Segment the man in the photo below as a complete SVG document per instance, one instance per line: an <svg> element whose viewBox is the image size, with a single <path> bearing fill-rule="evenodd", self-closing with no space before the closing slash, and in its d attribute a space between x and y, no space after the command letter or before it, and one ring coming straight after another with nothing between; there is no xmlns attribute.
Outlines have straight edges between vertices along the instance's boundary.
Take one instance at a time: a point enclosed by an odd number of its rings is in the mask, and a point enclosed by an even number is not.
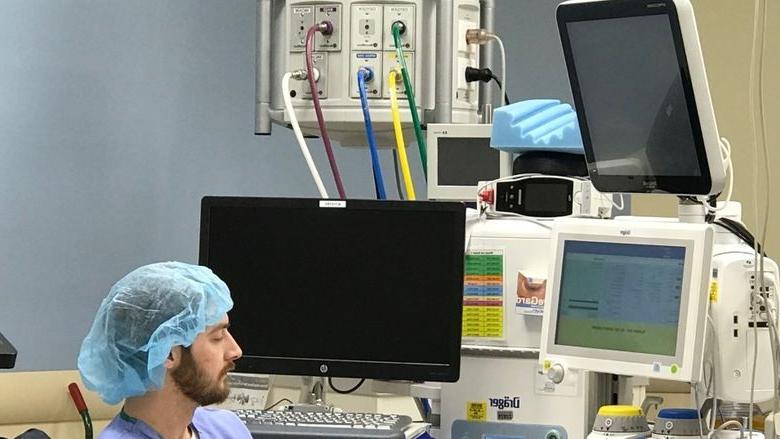
<svg viewBox="0 0 780 439"><path fill-rule="evenodd" d="M252 438L244 425L232 412L201 407L224 401L229 393L227 375L243 352L229 332L227 312L233 305L227 286L207 268L175 262L166 262L139 267L115 284L101 304L89 333L82 343L78 364L85 386L97 392L108 404L116 404L125 399L124 407L100 435L102 439L126 438L171 439Z"/></svg>

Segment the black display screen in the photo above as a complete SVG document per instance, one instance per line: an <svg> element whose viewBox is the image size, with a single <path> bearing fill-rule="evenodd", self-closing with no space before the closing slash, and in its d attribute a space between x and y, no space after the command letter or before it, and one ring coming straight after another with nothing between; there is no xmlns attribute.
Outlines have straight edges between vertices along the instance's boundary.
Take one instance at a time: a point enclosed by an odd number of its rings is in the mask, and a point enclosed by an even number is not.
<svg viewBox="0 0 780 439"><path fill-rule="evenodd" d="M490 138L458 137L439 137L438 142L438 185L443 186L475 186L480 181L490 181L500 177L500 151L490 147Z"/></svg>
<svg viewBox="0 0 780 439"><path fill-rule="evenodd" d="M522 204L527 212L538 212L542 213L551 212L561 215L566 215L571 214L572 194L572 183L569 181L544 181L547 179L531 179L523 186L521 196Z"/></svg>
<svg viewBox="0 0 780 439"><path fill-rule="evenodd" d="M708 193L711 183L704 142L676 11L672 1L612 0L598 3L563 5L558 9L558 22L591 178L596 188L605 192L664 192L686 194Z"/></svg>
<svg viewBox="0 0 780 439"><path fill-rule="evenodd" d="M415 380L454 381L458 378L461 334L465 209L461 203L370 201L323 201L327 206L344 203L346 207L320 207L321 200L218 197L205 197L202 206L200 263L209 267L229 285L235 305L230 313L231 331L243 350L243 358L236 363L240 372Z"/></svg>

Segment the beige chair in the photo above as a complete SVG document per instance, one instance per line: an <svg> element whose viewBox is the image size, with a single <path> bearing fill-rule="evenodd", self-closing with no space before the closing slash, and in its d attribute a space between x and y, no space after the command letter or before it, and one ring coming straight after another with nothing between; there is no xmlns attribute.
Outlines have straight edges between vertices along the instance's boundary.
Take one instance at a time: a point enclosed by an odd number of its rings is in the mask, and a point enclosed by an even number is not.
<svg viewBox="0 0 780 439"><path fill-rule="evenodd" d="M85 435L82 420L71 399L68 390L68 385L72 382L78 383L92 419L94 439L121 409L121 405L111 406L106 404L94 393L87 390L81 380L78 371L67 371L21 372L0 372L0 437L13 438L31 428L40 429L55 439L83 439Z"/></svg>

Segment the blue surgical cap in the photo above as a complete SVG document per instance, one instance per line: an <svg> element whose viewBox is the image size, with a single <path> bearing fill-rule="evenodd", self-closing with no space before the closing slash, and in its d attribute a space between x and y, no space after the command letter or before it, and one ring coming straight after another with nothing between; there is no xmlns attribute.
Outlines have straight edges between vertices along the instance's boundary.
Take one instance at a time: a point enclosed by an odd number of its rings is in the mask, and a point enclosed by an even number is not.
<svg viewBox="0 0 780 439"><path fill-rule="evenodd" d="M190 346L198 335L209 326L217 324L233 306L228 287L209 268L176 262L163 262L144 266L134 270L116 283L101 304L91 328L82 344L78 360L78 367L83 381L88 389L96 391L107 404L116 404L128 397L137 396L162 387L165 375L164 364L174 346Z"/></svg>

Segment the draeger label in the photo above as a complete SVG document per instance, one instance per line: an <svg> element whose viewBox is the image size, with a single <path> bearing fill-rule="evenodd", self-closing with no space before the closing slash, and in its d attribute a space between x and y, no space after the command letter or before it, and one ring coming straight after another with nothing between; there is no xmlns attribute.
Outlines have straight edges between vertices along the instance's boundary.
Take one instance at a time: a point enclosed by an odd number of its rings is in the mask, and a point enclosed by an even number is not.
<svg viewBox="0 0 780 439"><path fill-rule="evenodd" d="M505 396L498 398L489 398L490 407L494 407L499 410L510 409L520 409L520 398L516 396L514 397Z"/></svg>
<svg viewBox="0 0 780 439"><path fill-rule="evenodd" d="M312 8L310 7L294 7L293 10L293 14L309 14L312 12Z"/></svg>
<svg viewBox="0 0 780 439"><path fill-rule="evenodd" d="M357 53L355 56L360 59L372 59L377 58L378 54L374 53Z"/></svg>

